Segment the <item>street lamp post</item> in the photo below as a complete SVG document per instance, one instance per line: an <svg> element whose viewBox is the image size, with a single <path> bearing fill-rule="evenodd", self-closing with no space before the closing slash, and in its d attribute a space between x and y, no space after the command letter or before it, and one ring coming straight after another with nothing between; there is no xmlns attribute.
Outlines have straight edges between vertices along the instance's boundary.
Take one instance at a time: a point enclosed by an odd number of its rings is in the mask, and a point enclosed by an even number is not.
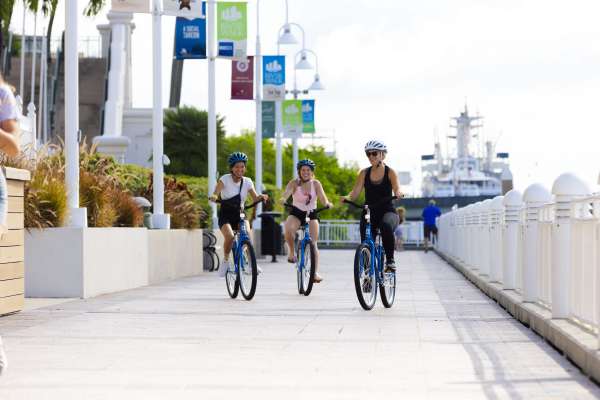
<svg viewBox="0 0 600 400"><path fill-rule="evenodd" d="M254 67L256 92L255 94L256 108L255 146L255 184L256 192L260 194L263 190L262 173L263 164L262 159L262 97L261 88L262 90L261 73L262 59L260 37L260 0L257 0L256 17L256 39L255 62L255 69ZM257 204L257 215L262 214L262 204Z"/></svg>
<svg viewBox="0 0 600 400"><path fill-rule="evenodd" d="M78 142L79 134L79 78L77 42L78 38L78 9L76 1L65 2L65 68L64 72L65 92L65 182L67 189L67 198L69 213L69 227L87 227L87 208L79 208L79 146Z"/></svg>
<svg viewBox="0 0 600 400"><path fill-rule="evenodd" d="M282 139L283 133L281 112L282 110L281 101L277 101L276 104L276 184L278 188L282 188L282 171L283 167L282 156ZM298 44L298 42L291 32L291 27L297 27L302 32L302 49L305 49L305 32L301 25L294 23L290 23L288 19L288 4L286 0L286 23L279 28L278 49L277 53L280 54L280 45ZM298 152L297 138L292 138L294 152L293 165L297 165ZM305 69L305 64L299 69ZM294 65L294 72L296 69L296 65ZM309 65L309 69L313 67Z"/></svg>
<svg viewBox="0 0 600 400"><path fill-rule="evenodd" d="M208 0L207 5L207 47L208 69L208 190L209 196L213 192L216 185L217 171L217 138L216 115L215 62L215 48L214 44L215 38L215 0ZM217 209L216 204L211 202L212 228L218 229L217 216Z"/></svg>
<svg viewBox="0 0 600 400"><path fill-rule="evenodd" d="M300 94L308 94L312 90L323 90L324 88L320 81L320 78L318 70L318 58L315 52L302 46L304 48L295 54L294 61L294 89L288 92L293 95L293 98L297 100ZM307 53L312 54L315 58L316 71L314 81L308 89L300 90L297 87L297 69L312 69L312 65L308 62ZM298 137L294 137L292 140L293 152L293 163L294 169L298 162ZM298 56L300 56L300 59L297 63Z"/></svg>
<svg viewBox="0 0 600 400"><path fill-rule="evenodd" d="M162 20L160 4L160 0L153 0L153 69L153 115L152 119L153 123L152 135L153 147L153 204L152 227L156 229L170 229L170 220L169 215L164 213L164 182L163 129L162 88Z"/></svg>

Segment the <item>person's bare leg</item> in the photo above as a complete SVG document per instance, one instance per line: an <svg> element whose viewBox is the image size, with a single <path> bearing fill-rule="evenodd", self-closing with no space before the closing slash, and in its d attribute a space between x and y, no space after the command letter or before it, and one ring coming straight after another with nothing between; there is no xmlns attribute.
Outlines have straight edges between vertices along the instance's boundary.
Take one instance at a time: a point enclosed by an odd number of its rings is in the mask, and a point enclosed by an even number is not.
<svg viewBox="0 0 600 400"><path fill-rule="evenodd" d="M224 260L228 260L229 258L233 243L234 235L234 233L230 224L224 224L221 228L221 233L223 234L224 238Z"/></svg>
<svg viewBox="0 0 600 400"><path fill-rule="evenodd" d="M296 231L300 228L300 221L294 216L290 215L286 220L285 225L285 235L286 243L288 247L288 261L295 259L294 239Z"/></svg>

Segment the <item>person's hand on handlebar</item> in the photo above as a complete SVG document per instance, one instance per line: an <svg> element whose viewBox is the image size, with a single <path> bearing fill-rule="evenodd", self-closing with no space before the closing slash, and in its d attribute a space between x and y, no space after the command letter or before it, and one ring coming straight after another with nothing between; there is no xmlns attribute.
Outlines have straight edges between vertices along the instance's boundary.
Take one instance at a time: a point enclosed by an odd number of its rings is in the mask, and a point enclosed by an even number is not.
<svg viewBox="0 0 600 400"><path fill-rule="evenodd" d="M329 209L333 208L333 204L331 202L327 202L329 203L325 204L325 206L328 210Z"/></svg>
<svg viewBox="0 0 600 400"><path fill-rule="evenodd" d="M341 196L340 199L340 204L344 205L346 202L350 200L349 196Z"/></svg>
<svg viewBox="0 0 600 400"><path fill-rule="evenodd" d="M264 201L265 203L268 202L269 196L266 194L260 194L258 197L258 199Z"/></svg>
<svg viewBox="0 0 600 400"><path fill-rule="evenodd" d="M217 196L213 194L214 195L209 196L208 200L212 202L216 202L218 199L218 197Z"/></svg>

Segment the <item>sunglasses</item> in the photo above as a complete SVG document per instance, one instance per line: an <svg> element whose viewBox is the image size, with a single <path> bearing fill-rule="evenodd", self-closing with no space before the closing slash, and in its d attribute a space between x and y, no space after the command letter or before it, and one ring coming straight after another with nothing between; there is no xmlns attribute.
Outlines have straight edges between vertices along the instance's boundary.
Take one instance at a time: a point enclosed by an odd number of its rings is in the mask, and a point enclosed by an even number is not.
<svg viewBox="0 0 600 400"><path fill-rule="evenodd" d="M374 156L372 157L378 156L379 152L380 151L368 151L370 152L366 152L367 157L369 157Z"/></svg>

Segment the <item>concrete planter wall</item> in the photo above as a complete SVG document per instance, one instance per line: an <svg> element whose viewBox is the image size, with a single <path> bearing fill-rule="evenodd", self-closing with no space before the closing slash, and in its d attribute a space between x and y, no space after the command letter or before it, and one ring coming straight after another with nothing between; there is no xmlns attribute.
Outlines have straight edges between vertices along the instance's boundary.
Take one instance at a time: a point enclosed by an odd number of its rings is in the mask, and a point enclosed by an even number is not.
<svg viewBox="0 0 600 400"><path fill-rule="evenodd" d="M0 315L15 312L22 310L24 301L24 183L30 179L29 171L10 168L2 168L7 179L9 200L8 207L8 232L0 239Z"/></svg>
<svg viewBox="0 0 600 400"><path fill-rule="evenodd" d="M185 276L195 275L202 272L202 237L201 230L177 230L155 231L139 228L52 228L41 230L32 230L25 234L25 257L27 264L25 275L25 296L30 297L76 297L85 298L139 287Z"/></svg>

